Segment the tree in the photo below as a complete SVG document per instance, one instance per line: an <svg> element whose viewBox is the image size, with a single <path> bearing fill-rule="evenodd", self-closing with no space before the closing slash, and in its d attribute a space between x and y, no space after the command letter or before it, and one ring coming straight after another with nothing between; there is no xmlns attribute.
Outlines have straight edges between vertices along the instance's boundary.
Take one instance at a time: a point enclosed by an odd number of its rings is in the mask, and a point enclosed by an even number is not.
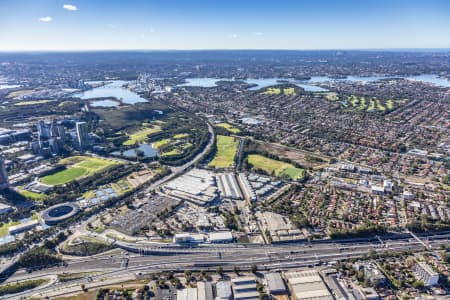
<svg viewBox="0 0 450 300"><path fill-rule="evenodd" d="M223 275L223 268L220 266L219 265L216 269L216 273L220 276L222 277Z"/></svg>
<svg viewBox="0 0 450 300"><path fill-rule="evenodd" d="M412 283L414 284L412 284L415 289L422 289L424 287L424 283L421 281L417 280Z"/></svg>
<svg viewBox="0 0 450 300"><path fill-rule="evenodd" d="M234 268L233 269L236 274L239 275L240 271L240 268L238 266L234 266Z"/></svg>
<svg viewBox="0 0 450 300"><path fill-rule="evenodd" d="M258 269L256 265L257 264L252 264L250 270L253 274L257 274L256 273Z"/></svg>

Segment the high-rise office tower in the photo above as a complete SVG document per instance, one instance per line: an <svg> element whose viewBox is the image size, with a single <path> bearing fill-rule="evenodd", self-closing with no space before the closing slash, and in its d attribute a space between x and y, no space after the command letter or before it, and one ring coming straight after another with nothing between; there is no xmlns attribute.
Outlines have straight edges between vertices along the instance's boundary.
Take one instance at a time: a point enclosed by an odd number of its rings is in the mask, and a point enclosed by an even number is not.
<svg viewBox="0 0 450 300"><path fill-rule="evenodd" d="M1 156L0 158L0 189L5 189L9 187L8 175L6 169L3 158Z"/></svg>
<svg viewBox="0 0 450 300"><path fill-rule="evenodd" d="M87 148L89 146L88 133L88 123L84 122L77 122L76 125L77 137L79 145L82 150Z"/></svg>

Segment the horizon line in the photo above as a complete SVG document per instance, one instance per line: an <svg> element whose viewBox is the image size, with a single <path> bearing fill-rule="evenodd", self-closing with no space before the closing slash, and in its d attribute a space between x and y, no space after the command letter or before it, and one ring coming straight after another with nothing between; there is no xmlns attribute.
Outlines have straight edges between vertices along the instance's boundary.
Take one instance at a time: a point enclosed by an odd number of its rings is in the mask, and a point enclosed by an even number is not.
<svg viewBox="0 0 450 300"><path fill-rule="evenodd" d="M284 51L295 51L299 52L306 51L390 51L394 52L409 51L418 51L416 52L425 51L429 52L432 51L450 51L450 47L410 47L402 48L398 47L396 48L305 48L301 49L265 48L235 48L231 49L221 48L177 49L126 49L38 49L32 50L22 49L4 50L0 49L0 53L66 53L89 52L181 52L222 51Z"/></svg>

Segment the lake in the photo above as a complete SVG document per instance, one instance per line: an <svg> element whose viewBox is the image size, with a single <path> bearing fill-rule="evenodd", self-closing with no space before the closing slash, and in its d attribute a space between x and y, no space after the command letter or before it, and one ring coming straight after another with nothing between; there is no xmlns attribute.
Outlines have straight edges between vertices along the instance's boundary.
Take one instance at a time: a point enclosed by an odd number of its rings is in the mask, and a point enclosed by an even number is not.
<svg viewBox="0 0 450 300"><path fill-rule="evenodd" d="M103 100L95 100L90 102L90 106L95 107L115 107L120 105L120 102L115 100L110 99L107 99Z"/></svg>
<svg viewBox="0 0 450 300"><path fill-rule="evenodd" d="M158 155L158 151L151 146L153 145L147 144L141 144L139 147L127 150L123 152L123 157L130 158L136 158L137 156L136 150L137 151L138 150L143 151L144 155L144 158L156 157ZM121 156L121 155L120 151L115 151L110 154L117 156Z"/></svg>
<svg viewBox="0 0 450 300"><path fill-rule="evenodd" d="M127 81L119 80L115 80L113 81L108 81L108 83L102 86L93 88L89 90L79 93L73 95L73 97L78 97L85 100L87 99L100 98L107 98L112 97L117 99L126 104L134 104L142 102L147 102L147 100L143 98L134 92L122 86L128 83ZM111 105L113 103L107 102ZM98 101L103 101L102 99Z"/></svg>

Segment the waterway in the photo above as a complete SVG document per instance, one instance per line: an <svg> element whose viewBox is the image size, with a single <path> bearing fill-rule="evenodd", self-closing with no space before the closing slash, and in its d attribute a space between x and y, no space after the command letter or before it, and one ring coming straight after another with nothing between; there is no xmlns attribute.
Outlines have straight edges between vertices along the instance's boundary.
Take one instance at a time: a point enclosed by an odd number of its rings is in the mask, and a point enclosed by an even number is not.
<svg viewBox="0 0 450 300"><path fill-rule="evenodd" d="M115 107L120 105L120 102L115 100L110 99L107 99L103 100L95 100L90 102L90 106L95 107Z"/></svg>
<svg viewBox="0 0 450 300"><path fill-rule="evenodd" d="M258 90L266 87L283 84L286 82L296 85L310 92L323 92L328 90L316 85L325 82L333 82L346 80L348 81L371 82L384 79L399 78L404 78L413 81L419 81L436 85L442 87L450 87L450 80L443 78L441 78L434 74L421 74L423 75L411 76L349 76L337 79L324 76L314 76L307 80L297 80L286 78L269 78L253 79L241 80L247 83L257 85L248 89L251 90ZM197 87L212 87L217 86L217 81L232 81L232 79L216 78L187 78L185 83L178 85L184 87L188 86Z"/></svg>
<svg viewBox="0 0 450 300"><path fill-rule="evenodd" d="M18 88L22 86L20 85L16 85L4 84L0 84L0 90L3 89L9 89Z"/></svg>
<svg viewBox="0 0 450 300"><path fill-rule="evenodd" d="M105 85L93 88L89 90L79 93L73 95L74 97L78 97L85 100L87 99L100 98L115 98L124 103L125 104L134 104L142 102L146 102L148 101L136 93L122 86L128 83L127 81L119 80L115 80L113 81L108 81ZM110 100L98 100L101 101L108 101L109 107L113 106L117 106L118 104L114 105ZM103 105L97 105L100 106L105 106Z"/></svg>

